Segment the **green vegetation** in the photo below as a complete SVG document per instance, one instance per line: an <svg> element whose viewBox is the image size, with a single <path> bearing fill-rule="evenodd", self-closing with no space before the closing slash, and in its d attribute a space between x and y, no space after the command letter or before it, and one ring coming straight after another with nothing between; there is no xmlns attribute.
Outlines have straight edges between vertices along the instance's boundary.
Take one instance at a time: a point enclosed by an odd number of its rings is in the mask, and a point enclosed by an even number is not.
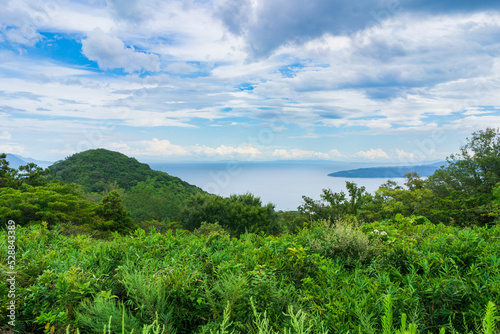
<svg viewBox="0 0 500 334"><path fill-rule="evenodd" d="M180 211L186 201L191 195L203 192L199 188L166 173L152 170L148 165L139 162L120 153L101 149L95 149L76 154L49 167L51 179L80 185L87 198L97 203L110 191L117 190L123 199L124 206L129 210L132 218L137 222L142 222L156 220L160 222L170 222L179 220Z"/></svg>
<svg viewBox="0 0 500 334"><path fill-rule="evenodd" d="M220 333L224 325L227 333L259 333L258 326L268 326L268 332L282 333L296 327L291 315L304 321L309 333L345 333L349 332L380 333L388 326L395 333L405 313L408 324L414 324L420 333L438 333L441 327L450 333L480 332L484 325L494 332L499 330L494 313L484 319L484 311L491 301L495 306L500 304L500 259L498 248L500 226L468 228L450 227L405 218L399 223L376 223L363 225L315 223L295 234L283 234L279 237L244 234L234 240L222 232L193 235L185 232L149 233L139 230L128 236L114 234L112 240L100 240L84 235L66 237L41 225L17 228L18 263L16 285L19 305L16 329L20 332L42 332L46 325L55 326L56 333L64 332L68 325L82 333L100 333L111 317L113 332L121 330L122 313L126 331L140 332L143 326L151 324L157 317L168 333ZM387 294L391 296L393 322L382 318L387 311L384 302ZM5 260L7 253L5 233L1 240L0 256ZM6 294L0 294L3 306L8 302ZM3 262L0 269L4 274L8 269ZM6 290L6 281L0 283L2 291ZM4 312L0 319L7 319Z"/></svg>
<svg viewBox="0 0 500 334"><path fill-rule="evenodd" d="M166 173L152 170L148 165L139 162L120 153L101 149L95 149L73 155L49 167L49 175L51 179L80 185L87 198L97 203L109 192L113 190L119 191L125 206L131 213L132 218L137 221L147 221L156 220L162 222L170 222L178 220L180 211L184 203L191 195L202 192L199 188Z"/></svg>
<svg viewBox="0 0 500 334"><path fill-rule="evenodd" d="M277 221L278 217L271 203L263 207L260 199L250 194L238 195L233 195L227 198L206 194L197 194L188 200L181 214L182 224L185 228L191 231L200 227L202 222L212 223L219 223L233 236L239 236L246 232L276 234L278 230Z"/></svg>
<svg viewBox="0 0 500 334"><path fill-rule="evenodd" d="M324 190L320 201L314 201L310 198L304 197L305 204L298 209L305 217L332 219L348 214L360 221L376 221L386 219L394 219L397 215L408 216L420 216L433 222L460 226L485 225L496 224L499 217L498 213L500 178L500 129L487 129L473 134L472 138L460 149L461 154L449 156L447 165L442 167L424 181L414 172L405 174L407 180L405 189L391 180L381 186L374 196L366 193L362 187L358 189L356 185L347 182L347 187L350 195L351 209L349 201L343 192L335 193L328 189Z"/></svg>
<svg viewBox="0 0 500 334"><path fill-rule="evenodd" d="M4 230L0 237L0 270L4 278L11 270L7 264L8 238L7 220L16 221L16 332L23 333L320 333L500 333L497 308L500 303L500 130L488 129L474 134L458 155L451 156L446 165L424 181L415 173L407 173L405 188L389 180L373 195L353 183L347 183L347 194L325 189L319 202L307 197L296 212L276 213L272 204L263 205L260 199L250 194L222 197L204 193L169 176L157 174L135 160L104 150L95 150L76 155L50 169L50 173L31 164L13 170L0 154L0 219ZM8 305L8 281L0 281L0 303ZM0 330L8 328L7 309L0 309ZM127 164L140 164L139 171L117 167ZM102 177L102 188L93 189L89 184ZM117 168L117 176L109 172L103 161Z"/></svg>
<svg viewBox="0 0 500 334"><path fill-rule="evenodd" d="M128 157L120 153L102 149L95 149L72 155L64 160L60 161L49 167L51 177L56 180L60 180L67 183L78 183L86 192L100 192L105 191L107 186L114 183L120 188L129 190L140 182L146 181L154 178L156 182L165 186L171 186L173 190L179 193L184 193L193 194L200 189L176 177L171 176L166 173L152 170L147 164L140 163L136 159Z"/></svg>

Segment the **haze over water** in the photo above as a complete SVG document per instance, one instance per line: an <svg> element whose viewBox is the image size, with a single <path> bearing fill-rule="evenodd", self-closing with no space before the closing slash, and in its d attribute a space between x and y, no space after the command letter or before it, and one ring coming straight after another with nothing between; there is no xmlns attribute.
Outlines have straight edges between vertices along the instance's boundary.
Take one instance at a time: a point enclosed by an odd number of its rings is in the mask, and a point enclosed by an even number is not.
<svg viewBox="0 0 500 334"><path fill-rule="evenodd" d="M170 163L166 164L156 163L150 164L153 169L160 170L176 176L209 192L226 197L232 194L242 194L248 192L261 198L263 204L272 203L276 205L276 210L295 210L303 203L302 196L308 196L318 201L323 189L329 188L336 192L343 191L347 193L345 186L346 181L354 182L360 186L365 186L368 192L374 193L380 185L386 182L387 178L347 178L329 177L328 174L337 171L355 168L359 168L360 164L352 164L346 163L340 164L320 162L277 162L255 163ZM404 184L404 178L393 178L400 185Z"/></svg>

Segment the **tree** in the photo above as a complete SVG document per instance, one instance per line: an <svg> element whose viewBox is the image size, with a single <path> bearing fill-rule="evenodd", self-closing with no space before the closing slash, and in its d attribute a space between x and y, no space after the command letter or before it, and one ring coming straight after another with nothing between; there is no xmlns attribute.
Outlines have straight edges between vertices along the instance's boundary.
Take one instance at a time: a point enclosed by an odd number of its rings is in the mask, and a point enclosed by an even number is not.
<svg viewBox="0 0 500 334"><path fill-rule="evenodd" d="M500 129L487 128L485 131L480 131L474 132L471 139L467 139L468 142L460 148L460 153L454 154L447 158L448 165L442 168L429 177L427 184L433 191L442 195L447 195L454 191L465 193L472 195L485 194L491 194L493 188L500 180Z"/></svg>
<svg viewBox="0 0 500 334"><path fill-rule="evenodd" d="M426 186L432 191L436 198L435 203L435 209L442 216L448 216L449 220L459 225L478 224L482 225L490 223L495 219L484 212L484 208L495 199L493 192L494 187L500 180L500 129L487 128L486 130L474 132L471 139L467 139L467 143L461 147L460 152L447 158L448 165L443 167L430 176L426 182Z"/></svg>
<svg viewBox="0 0 500 334"><path fill-rule="evenodd" d="M370 220L390 219L395 217L398 213L404 216L418 215L419 216L425 216L430 219L431 213L430 208L433 208L433 195L431 191L425 188L425 181L420 178L417 173L412 172L405 174L406 181L405 184L407 188L399 186L396 182L389 180L384 184L382 184L376 192L370 208L370 212L369 216Z"/></svg>
<svg viewBox="0 0 500 334"><path fill-rule="evenodd" d="M14 169L9 167L9 163L6 158L7 158L7 154L3 153L1 154L0 155L0 188L5 187L15 187L19 186L20 182L17 179L17 170Z"/></svg>
<svg viewBox="0 0 500 334"><path fill-rule="evenodd" d="M170 187L157 182L155 178L148 178L146 181L137 183L137 185L124 192L123 199L124 206L131 211L131 217L137 222L141 222L154 220L163 221L174 221L178 220L180 210L183 204L183 199L179 195L174 186Z"/></svg>
<svg viewBox="0 0 500 334"><path fill-rule="evenodd" d="M0 221L6 222L10 219L15 220L17 224L24 225L35 222L39 222L46 221L50 226L69 223L79 225L90 224L97 219L93 212L96 204L86 201L76 185L72 184L71 185L58 182L52 182L45 185L34 187L28 185L19 189L10 187L6 187L0 188Z"/></svg>
<svg viewBox="0 0 500 334"><path fill-rule="evenodd" d="M19 167L19 170L14 169L9 167L9 163L7 160L7 156L4 152L0 156L0 188L3 187L19 188L23 185L30 185L35 186L47 184L46 174L48 174L48 170L42 168L31 162L26 165Z"/></svg>
<svg viewBox="0 0 500 334"><path fill-rule="evenodd" d="M120 194L116 191L113 191L104 197L102 201L95 210L96 214L101 217L104 221L97 224L96 229L107 231L130 232L137 227L136 225L130 216L130 212L126 211L123 206Z"/></svg>
<svg viewBox="0 0 500 334"><path fill-rule="evenodd" d="M346 187L348 192L348 196L342 191L338 192L334 192L330 189L324 189L319 201L315 201L308 197L303 196L304 204L299 207L299 212L306 215L310 215L314 219L335 220L340 219L348 215L359 218L363 218L365 211L365 206L372 201L372 197L366 190L364 186L359 187L353 182L346 181Z"/></svg>
<svg viewBox="0 0 500 334"><path fill-rule="evenodd" d="M31 162L26 165L18 167L20 172L19 177L23 182L32 186L42 185L47 183L46 175L48 174L48 170L42 168L38 166L35 163Z"/></svg>
<svg viewBox="0 0 500 334"><path fill-rule="evenodd" d="M425 185L425 181L421 179L417 172L409 172L404 175L404 176L407 180L405 183L406 187L411 191L422 189L423 189Z"/></svg>
<svg viewBox="0 0 500 334"><path fill-rule="evenodd" d="M246 232L258 233L263 232L271 234L277 233L278 227L277 222L279 217L274 210L274 205L270 204L263 206L260 198L256 197L251 194L235 195L225 198L216 195L204 194L200 193L190 197L181 213L183 228L193 231L201 226L202 221L211 224L218 223L233 236L238 236Z"/></svg>

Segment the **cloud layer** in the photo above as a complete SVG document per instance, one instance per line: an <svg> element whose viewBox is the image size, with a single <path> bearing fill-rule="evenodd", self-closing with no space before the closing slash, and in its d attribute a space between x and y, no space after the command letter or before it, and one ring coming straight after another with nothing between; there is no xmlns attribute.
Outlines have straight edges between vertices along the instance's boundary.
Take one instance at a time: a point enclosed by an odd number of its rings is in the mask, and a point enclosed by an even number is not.
<svg viewBox="0 0 500 334"><path fill-rule="evenodd" d="M106 147L145 157L161 156L178 159L306 160L417 161L440 159L457 150L471 132L500 124L500 4L494 1L472 1L382 0L370 1L322 0L306 2L295 0L205 0L148 1L144 0L60 1L6 0L0 16L0 139L3 150L22 151L43 160L56 159L85 148Z"/></svg>

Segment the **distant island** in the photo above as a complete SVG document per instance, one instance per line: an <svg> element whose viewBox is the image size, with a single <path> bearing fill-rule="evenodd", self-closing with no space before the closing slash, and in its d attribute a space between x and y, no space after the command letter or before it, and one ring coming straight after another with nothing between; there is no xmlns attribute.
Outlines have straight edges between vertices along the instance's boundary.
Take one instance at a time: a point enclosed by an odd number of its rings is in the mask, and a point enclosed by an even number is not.
<svg viewBox="0 0 500 334"><path fill-rule="evenodd" d="M442 161L427 165L407 166L379 167L363 168L340 171L328 174L328 176L335 177L365 178L403 178L406 173L412 172L416 172L419 176L424 177L429 176L433 174L435 170L439 169L441 166L446 165L446 161Z"/></svg>

